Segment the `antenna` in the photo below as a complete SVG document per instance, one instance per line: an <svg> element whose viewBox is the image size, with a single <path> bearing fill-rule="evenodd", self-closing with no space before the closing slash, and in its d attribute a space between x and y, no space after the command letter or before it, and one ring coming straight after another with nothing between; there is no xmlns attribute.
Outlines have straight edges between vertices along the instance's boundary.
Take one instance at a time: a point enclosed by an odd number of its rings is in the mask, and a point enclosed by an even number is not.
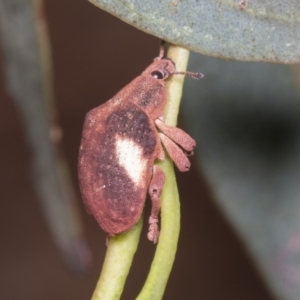
<svg viewBox="0 0 300 300"><path fill-rule="evenodd" d="M194 79L200 79L204 77L205 76L201 73L197 73L188 71L176 71L172 74L178 74L185 75L189 76ZM158 58L161 59L164 57L165 50L165 46L166 42L163 40L161 40L160 49ZM169 59L171 58L167 58L165 59Z"/></svg>
<svg viewBox="0 0 300 300"><path fill-rule="evenodd" d="M201 73L198 73L186 71L185 72L183 71L176 71L172 74L177 74L186 75L192 77L194 79L200 79L204 77L205 76Z"/></svg>

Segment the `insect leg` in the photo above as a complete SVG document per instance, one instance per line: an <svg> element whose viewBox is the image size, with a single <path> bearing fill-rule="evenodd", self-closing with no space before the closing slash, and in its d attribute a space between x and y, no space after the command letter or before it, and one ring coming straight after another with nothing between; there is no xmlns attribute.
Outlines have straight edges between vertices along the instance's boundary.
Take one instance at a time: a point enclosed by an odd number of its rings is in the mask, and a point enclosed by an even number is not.
<svg viewBox="0 0 300 300"><path fill-rule="evenodd" d="M184 172L189 171L190 167L191 164L186 155L180 147L165 135L163 133L159 133L159 136L161 141L165 147L170 157L175 164L179 171Z"/></svg>
<svg viewBox="0 0 300 300"><path fill-rule="evenodd" d="M156 118L155 122L156 126L168 137L183 148L185 150L188 152L192 152L196 144L195 140L182 130L176 127L173 127L165 124L162 120Z"/></svg>
<svg viewBox="0 0 300 300"><path fill-rule="evenodd" d="M160 198L159 198L162 192L163 184L164 186L165 177L164 173L161 168L154 164L153 168L153 172L151 181L149 187L149 193L152 203L152 207L151 214L149 218L149 226L148 239L154 243L155 244L157 243L159 235L158 219L159 215L160 207Z"/></svg>

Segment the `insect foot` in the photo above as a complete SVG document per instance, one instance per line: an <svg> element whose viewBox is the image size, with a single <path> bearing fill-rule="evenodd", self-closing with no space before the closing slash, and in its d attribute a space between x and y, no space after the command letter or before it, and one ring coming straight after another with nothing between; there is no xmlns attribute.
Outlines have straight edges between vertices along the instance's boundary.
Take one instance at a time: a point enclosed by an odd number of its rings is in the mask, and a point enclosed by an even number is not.
<svg viewBox="0 0 300 300"><path fill-rule="evenodd" d="M159 222L157 218L153 218L151 215L149 218L149 229L148 233L147 238L155 244L158 242L159 235L159 231L158 222Z"/></svg>
<svg viewBox="0 0 300 300"><path fill-rule="evenodd" d="M160 207L160 198L159 198L162 192L163 186L165 181L165 177L164 173L162 169L156 165L154 165L153 168L153 172L151 181L149 187L149 193L152 203L152 207L151 214L149 220L149 226L148 239L154 243L155 244L157 243L159 235L159 231L158 222Z"/></svg>

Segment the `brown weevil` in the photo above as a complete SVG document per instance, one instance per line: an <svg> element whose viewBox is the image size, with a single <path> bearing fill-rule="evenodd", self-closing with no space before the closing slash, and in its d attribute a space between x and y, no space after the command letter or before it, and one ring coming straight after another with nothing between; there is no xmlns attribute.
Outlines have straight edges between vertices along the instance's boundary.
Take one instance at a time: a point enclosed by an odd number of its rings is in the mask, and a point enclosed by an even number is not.
<svg viewBox="0 0 300 300"><path fill-rule="evenodd" d="M183 172L189 170L190 164L187 155L192 153L196 143L188 134L178 128L170 126L164 123L163 114L167 99L165 80L173 74L183 74L196 78L201 78L203 74L176 71L175 64L171 59L163 57L164 53L164 45L162 44L159 56L154 61L143 73L126 86L111 99L104 104L92 110L86 115L79 154L79 180L82 196L87 209L95 218L104 231L113 236L125 232L131 228L139 221L144 207L146 196L148 189L152 204L151 215L149 219L149 226L148 239L156 244L159 236L158 222L160 207L160 197L164 183L165 177L161 168L154 164L156 159L164 160L165 156L163 146L179 170Z"/></svg>

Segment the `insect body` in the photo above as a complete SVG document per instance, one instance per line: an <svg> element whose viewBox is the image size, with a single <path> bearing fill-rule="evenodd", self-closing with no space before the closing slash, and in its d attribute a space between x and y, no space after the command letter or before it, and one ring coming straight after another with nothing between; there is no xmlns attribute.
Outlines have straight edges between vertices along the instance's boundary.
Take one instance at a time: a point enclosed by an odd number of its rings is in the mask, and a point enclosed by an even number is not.
<svg viewBox="0 0 300 300"><path fill-rule="evenodd" d="M201 74L176 71L174 62L168 58L164 58L162 49L160 55L142 74L126 86L110 100L89 112L86 117L82 137L79 155L79 180L82 195L88 211L92 214L103 229L111 236L127 231L137 223L141 216L148 189L152 203L152 209L149 221L149 228L148 239L156 243L159 235L158 218L160 207L160 197L165 179L164 172L157 166L153 164L156 159L163 160L165 156L162 144L180 171L189 171L190 163L186 155L192 152L195 146L195 142L190 136L180 129L166 125L163 121L162 117L167 98L164 80L173 74L186 74L200 79Z"/></svg>

